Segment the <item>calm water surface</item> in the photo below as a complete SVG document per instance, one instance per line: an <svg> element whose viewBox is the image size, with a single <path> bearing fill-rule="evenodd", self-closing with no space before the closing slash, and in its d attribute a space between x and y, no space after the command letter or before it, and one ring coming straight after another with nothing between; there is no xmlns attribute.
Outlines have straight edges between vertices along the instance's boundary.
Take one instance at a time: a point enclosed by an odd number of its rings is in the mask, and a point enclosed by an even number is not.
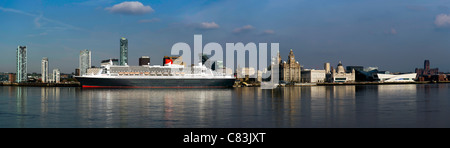
<svg viewBox="0 0 450 148"><path fill-rule="evenodd" d="M320 86L280 88L272 90L263 90L256 88L206 89L94 89L46 87L0 87L0 127L114 127L257 127L283 128L298 127L450 127L450 84L426 84L414 85L376 85L354 86Z"/></svg>

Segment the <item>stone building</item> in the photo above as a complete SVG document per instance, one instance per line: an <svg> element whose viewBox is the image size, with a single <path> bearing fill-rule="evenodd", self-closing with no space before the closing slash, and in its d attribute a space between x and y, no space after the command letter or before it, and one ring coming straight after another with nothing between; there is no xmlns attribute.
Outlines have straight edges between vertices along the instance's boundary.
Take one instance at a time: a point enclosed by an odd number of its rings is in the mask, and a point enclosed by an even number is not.
<svg viewBox="0 0 450 148"><path fill-rule="evenodd" d="M355 71L353 68L351 73L346 73L346 72L341 62L339 62L337 69L337 73L335 69L332 70L331 78L331 82L335 83L336 82L355 82Z"/></svg>
<svg viewBox="0 0 450 148"><path fill-rule="evenodd" d="M287 61L282 61L281 56L278 52L278 62L280 63L279 70L280 81L291 82L296 83L300 83L301 81L301 66L298 61L295 60L295 54L294 56L293 51L291 48Z"/></svg>
<svg viewBox="0 0 450 148"><path fill-rule="evenodd" d="M326 70L322 70L308 69L303 69L301 72L301 77L302 83L321 83L325 82L326 78Z"/></svg>
<svg viewBox="0 0 450 148"><path fill-rule="evenodd" d="M425 60L424 64L424 68L416 68L415 71L417 73L417 77L416 75L418 81L447 81L447 76L441 73L440 73L438 68L431 68L430 66L430 62L429 60Z"/></svg>
<svg viewBox="0 0 450 148"><path fill-rule="evenodd" d="M439 69L437 68L430 68L430 62L429 60L425 60L424 63L424 67L423 69L419 68L416 68L415 71L416 72L418 77L426 75L438 75L439 73Z"/></svg>

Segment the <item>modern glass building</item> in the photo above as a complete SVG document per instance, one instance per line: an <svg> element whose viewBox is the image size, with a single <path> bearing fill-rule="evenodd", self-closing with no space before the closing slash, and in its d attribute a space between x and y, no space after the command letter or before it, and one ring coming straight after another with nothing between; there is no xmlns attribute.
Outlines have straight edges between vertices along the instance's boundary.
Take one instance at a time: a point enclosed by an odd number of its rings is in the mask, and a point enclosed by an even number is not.
<svg viewBox="0 0 450 148"><path fill-rule="evenodd" d="M126 38L122 37L120 40L120 59L119 64L122 65L128 65L128 40Z"/></svg>
<svg viewBox="0 0 450 148"><path fill-rule="evenodd" d="M42 83L48 83L48 59L49 58L45 57L42 59L41 66L41 75Z"/></svg>
<svg viewBox="0 0 450 148"><path fill-rule="evenodd" d="M18 46L17 50L16 51L16 60L17 58L16 65L16 82L19 83L23 82L27 82L27 47L25 46Z"/></svg>
<svg viewBox="0 0 450 148"><path fill-rule="evenodd" d="M86 49L81 51L80 50L79 62L80 76L85 75L87 71L88 68L91 68L91 51L90 51Z"/></svg>

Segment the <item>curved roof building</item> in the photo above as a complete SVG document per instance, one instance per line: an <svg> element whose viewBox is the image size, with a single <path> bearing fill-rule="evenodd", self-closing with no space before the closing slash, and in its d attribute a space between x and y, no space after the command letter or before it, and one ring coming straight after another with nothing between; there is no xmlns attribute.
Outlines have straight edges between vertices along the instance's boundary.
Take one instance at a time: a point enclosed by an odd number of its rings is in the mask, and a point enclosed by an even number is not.
<svg viewBox="0 0 450 148"><path fill-rule="evenodd" d="M414 81L416 77L417 73L412 73L408 74L401 74L397 75L389 74L377 74L379 79L380 79L381 82L414 82Z"/></svg>

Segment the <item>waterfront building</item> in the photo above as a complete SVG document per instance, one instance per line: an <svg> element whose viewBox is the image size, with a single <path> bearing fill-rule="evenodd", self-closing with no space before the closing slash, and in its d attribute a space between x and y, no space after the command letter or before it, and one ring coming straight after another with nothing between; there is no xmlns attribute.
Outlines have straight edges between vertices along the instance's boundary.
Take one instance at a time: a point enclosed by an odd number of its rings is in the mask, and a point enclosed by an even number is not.
<svg viewBox="0 0 450 148"><path fill-rule="evenodd" d="M326 70L321 70L309 69L305 69L301 71L301 75L302 83L321 83L325 82L326 78Z"/></svg>
<svg viewBox="0 0 450 148"><path fill-rule="evenodd" d="M251 67L246 67L242 68L238 68L236 71L238 78L247 78L252 76L256 74L256 72L255 68Z"/></svg>
<svg viewBox="0 0 450 148"><path fill-rule="evenodd" d="M27 47L25 46L18 46L16 52L16 82L19 83L23 82L27 82Z"/></svg>
<svg viewBox="0 0 450 148"><path fill-rule="evenodd" d="M27 74L27 82L37 82L39 78L40 79L41 78L41 74L39 74L35 72L34 72L30 74Z"/></svg>
<svg viewBox="0 0 450 148"><path fill-rule="evenodd" d="M0 73L0 82L6 82L8 79L8 75L4 73Z"/></svg>
<svg viewBox="0 0 450 148"><path fill-rule="evenodd" d="M49 62L47 57L45 57L42 59L41 66L41 77L42 83L48 83L48 68Z"/></svg>
<svg viewBox="0 0 450 148"><path fill-rule="evenodd" d="M379 81L377 74L378 72L379 74L378 67L362 67L362 69L355 69L355 81L358 82L364 82Z"/></svg>
<svg viewBox="0 0 450 148"><path fill-rule="evenodd" d="M283 81L293 83L300 83L301 81L301 66L298 61L295 60L295 56L292 49L291 49L288 57L288 61L287 62L285 61L282 62L281 56L278 52L278 61L280 64L279 68L279 72L280 80Z"/></svg>
<svg viewBox="0 0 450 148"><path fill-rule="evenodd" d="M150 65L150 57L148 56L141 56L143 57L139 58L139 66Z"/></svg>
<svg viewBox="0 0 450 148"><path fill-rule="evenodd" d="M256 83L260 83L262 82L262 78L263 72L260 70L256 70L255 68L251 67L246 67L242 68L237 68L236 71L236 75L239 81L248 83L246 85L249 83L252 84L256 82ZM217 69L216 72L228 74L232 74L232 70L228 68L223 68L221 69Z"/></svg>
<svg viewBox="0 0 450 148"><path fill-rule="evenodd" d="M352 72L352 70L359 71L363 71L364 69L364 67L362 66L346 66L346 72Z"/></svg>
<svg viewBox="0 0 450 148"><path fill-rule="evenodd" d="M8 75L9 79L8 77L8 82L13 83L16 79L16 74L11 73L9 74Z"/></svg>
<svg viewBox="0 0 450 148"><path fill-rule="evenodd" d="M377 74L379 79L380 79L380 82L414 82L414 80L416 77L417 73L403 74L396 75L390 74L383 74L379 73Z"/></svg>
<svg viewBox="0 0 450 148"><path fill-rule="evenodd" d="M126 38L122 37L120 40L120 59L119 64L123 66L126 65L128 65L128 40Z"/></svg>
<svg viewBox="0 0 450 148"><path fill-rule="evenodd" d="M49 77L48 82L50 83L54 83L55 81L54 82L53 72L51 73L49 73Z"/></svg>
<svg viewBox="0 0 450 148"><path fill-rule="evenodd" d="M420 75L434 75L439 74L439 69L437 68L430 68L430 62L429 60L425 60L424 63L424 69L420 69L416 68L416 73L418 73Z"/></svg>
<svg viewBox="0 0 450 148"><path fill-rule="evenodd" d="M79 63L80 76L87 74L86 73L88 68L91 68L91 51L90 51L86 49L81 51L80 50Z"/></svg>
<svg viewBox="0 0 450 148"><path fill-rule="evenodd" d="M420 68L416 68L415 71L418 75L418 76L427 75L434 75L439 74L439 69L437 68L430 68L430 62L429 60L425 60L424 63L424 68L422 69Z"/></svg>
<svg viewBox="0 0 450 148"><path fill-rule="evenodd" d="M332 70L331 78L331 82L335 83L336 82L354 82L355 80L355 72L354 68L351 72L352 73L346 73L342 64L341 61L340 61L337 67L337 73L335 69Z"/></svg>
<svg viewBox="0 0 450 148"><path fill-rule="evenodd" d="M77 68L75 70L75 76L80 76L80 70L81 69Z"/></svg>
<svg viewBox="0 0 450 148"><path fill-rule="evenodd" d="M60 70L58 69L53 69L52 79L54 83L60 83Z"/></svg>
<svg viewBox="0 0 450 148"><path fill-rule="evenodd" d="M415 71L417 74L416 78L417 76L418 81L445 81L445 76L440 76L438 75L443 75L439 73L439 69L437 68L430 68L430 62L429 60L425 60L424 63L424 68L416 68Z"/></svg>

